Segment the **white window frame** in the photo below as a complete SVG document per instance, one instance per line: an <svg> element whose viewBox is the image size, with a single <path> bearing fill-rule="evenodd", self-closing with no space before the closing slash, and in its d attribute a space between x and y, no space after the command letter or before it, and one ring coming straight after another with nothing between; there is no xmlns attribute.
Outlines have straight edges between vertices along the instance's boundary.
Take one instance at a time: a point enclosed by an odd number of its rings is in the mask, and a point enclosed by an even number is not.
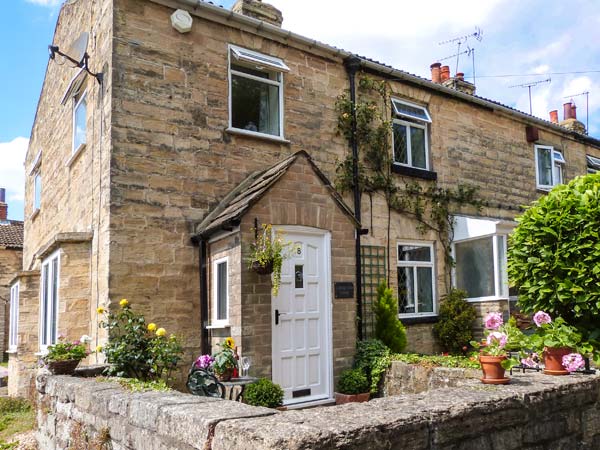
<svg viewBox="0 0 600 450"><path fill-rule="evenodd" d="M456 262L456 244L484 239L492 238L493 254L494 295L479 297L468 297L466 301L475 302L506 300L509 298L509 291L507 271L507 267L508 235L503 233L495 233L493 234L486 234L458 240L453 242L451 248L453 257ZM500 279L500 270L498 254L500 244L503 248L504 260L504 270L502 274L502 279ZM457 288L456 266L452 268L452 285Z"/></svg>
<svg viewBox="0 0 600 450"><path fill-rule="evenodd" d="M32 176L33 176L33 197L32 195L33 201L33 212L34 214L40 210L41 208L42 184L41 171L37 170L39 171L34 172ZM37 187L39 182L39 194Z"/></svg>
<svg viewBox="0 0 600 450"><path fill-rule="evenodd" d="M403 125L407 128L406 136L407 140L407 163L403 163L395 160L395 154L394 155L394 164L407 167L410 167L421 170L430 170L429 155L428 128L426 124L423 125L418 123L405 121L398 119L394 119L393 124ZM425 160L426 164L425 168L412 165L412 148L410 127L420 128L424 130L425 154ZM394 134L392 131L392 151L395 153L394 138Z"/></svg>
<svg viewBox="0 0 600 450"><path fill-rule="evenodd" d="M415 313L398 313L399 318L428 317L437 316L437 302L436 275L436 260L435 247L433 242L399 241L396 243L397 261L397 269L401 267L408 267L413 268L413 276L414 284L413 288L415 293ZM432 285L432 303L433 311L421 312L418 311L418 290L417 267L430 267L432 270L432 277L431 281ZM426 247L430 249L431 261L401 261L399 258L400 256L398 251L400 246L407 246ZM400 286L398 286L398 293L400 290Z"/></svg>
<svg viewBox="0 0 600 450"><path fill-rule="evenodd" d="M10 294L10 299L9 322L9 341L8 346L9 352L16 352L18 345L18 329L19 307L20 285L19 281L12 286L11 285Z"/></svg>
<svg viewBox="0 0 600 450"><path fill-rule="evenodd" d="M87 143L87 91L85 91L78 97L73 97L72 123L72 155L76 155L84 149ZM85 142L80 143L79 146L75 147L76 128L76 115L77 111L81 104L85 99L86 105L85 128L85 136L86 134Z"/></svg>
<svg viewBox="0 0 600 450"><path fill-rule="evenodd" d="M228 108L229 114L228 131L233 131L236 133L266 138L267 139L285 140L284 125L284 97L283 93L284 85L284 73L290 70L281 59L273 57L229 44L228 49L228 87L229 91L228 100ZM249 130L234 127L232 123L232 75L238 76L278 87L279 97L278 101L279 113L279 134L275 135ZM232 54L240 64L252 66L257 70L268 72L276 72L279 74L278 81L259 77L232 69Z"/></svg>
<svg viewBox="0 0 600 450"><path fill-rule="evenodd" d="M398 117L405 117L410 119L428 123L432 123L431 117L426 107L416 104L401 100L396 98L391 99L395 115ZM398 108L397 104L402 104L422 111L425 117L421 117L412 115L404 111L402 111Z"/></svg>
<svg viewBox="0 0 600 450"><path fill-rule="evenodd" d="M40 278L40 297L39 320L39 348L42 353L47 352L47 347L56 343L58 336L59 310L60 301L60 249L48 256L42 263ZM45 286L47 288L48 302L47 315L44 315L44 298ZM56 278L56 296L54 296L52 288L52 280ZM52 313L53 305L55 308L55 319L54 328L52 328ZM54 272L53 263L56 259L56 275ZM52 339L53 333L56 340ZM46 279L44 276L45 272L47 275ZM44 327L46 332L44 337Z"/></svg>
<svg viewBox="0 0 600 450"><path fill-rule="evenodd" d="M589 155L586 155L587 167L587 173L590 174L597 173L600 169L600 158Z"/></svg>
<svg viewBox="0 0 600 450"><path fill-rule="evenodd" d="M554 148L553 146L545 145L534 145L535 161L536 187L540 190L550 190L555 186L562 183L564 178L563 171L563 167L566 162L562 153ZM540 150L550 151L552 168L551 175L552 179L550 185L540 184L540 168L539 166L540 162L538 155Z"/></svg>
<svg viewBox="0 0 600 450"><path fill-rule="evenodd" d="M211 326L215 328L229 326L230 292L230 269L228 257L223 257L213 261L212 267L213 275L212 274L213 288L212 317ZM226 305L226 319L218 319L218 266L223 263L226 263L226 283L225 287Z"/></svg>

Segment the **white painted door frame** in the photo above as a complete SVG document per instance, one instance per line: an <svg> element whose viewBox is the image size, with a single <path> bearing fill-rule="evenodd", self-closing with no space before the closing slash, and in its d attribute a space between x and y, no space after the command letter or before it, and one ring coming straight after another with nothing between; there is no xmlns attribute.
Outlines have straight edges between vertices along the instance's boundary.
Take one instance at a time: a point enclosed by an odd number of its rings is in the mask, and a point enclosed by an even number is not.
<svg viewBox="0 0 600 450"><path fill-rule="evenodd" d="M302 241L303 237L312 238L316 237L320 239L321 252L319 270L320 282L324 283L323 291L323 303L319 306L320 314L319 319L325 321L322 327L323 331L319 344L322 351L326 369L321 382L325 384L323 393L316 395L310 395L294 398L290 396L290 392L286 392L285 405L291 405L301 403L310 403L333 399L333 345L332 312L331 257L331 235L329 231L303 226L273 226L273 232L281 232L285 241ZM281 359L277 342L279 338L275 322L275 311L282 300L280 291L279 297L272 297L271 313L272 335L272 356L273 382L281 382ZM293 257L283 262L293 265Z"/></svg>

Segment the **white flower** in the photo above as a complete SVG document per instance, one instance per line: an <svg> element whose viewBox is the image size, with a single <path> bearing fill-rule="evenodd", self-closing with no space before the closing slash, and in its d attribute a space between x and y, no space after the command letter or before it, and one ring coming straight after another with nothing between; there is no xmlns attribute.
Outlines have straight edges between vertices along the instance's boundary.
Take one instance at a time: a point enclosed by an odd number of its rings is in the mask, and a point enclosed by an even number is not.
<svg viewBox="0 0 600 450"><path fill-rule="evenodd" d="M80 339L80 342L84 344L88 343L92 341L92 338L90 336L86 335L82 335Z"/></svg>

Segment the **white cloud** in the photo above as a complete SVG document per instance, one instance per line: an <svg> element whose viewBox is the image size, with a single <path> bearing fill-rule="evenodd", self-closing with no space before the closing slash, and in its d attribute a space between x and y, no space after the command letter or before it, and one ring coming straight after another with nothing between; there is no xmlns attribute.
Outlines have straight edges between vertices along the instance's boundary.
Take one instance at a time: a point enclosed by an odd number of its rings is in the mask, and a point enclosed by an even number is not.
<svg viewBox="0 0 600 450"><path fill-rule="evenodd" d="M9 142L0 143L0 161L3 161L0 165L0 187L6 188L7 192L7 200L23 201L24 197L24 162L29 140L24 137L18 137Z"/></svg>
<svg viewBox="0 0 600 450"><path fill-rule="evenodd" d="M26 2L42 6L50 7L54 7L62 3L63 0L26 0Z"/></svg>

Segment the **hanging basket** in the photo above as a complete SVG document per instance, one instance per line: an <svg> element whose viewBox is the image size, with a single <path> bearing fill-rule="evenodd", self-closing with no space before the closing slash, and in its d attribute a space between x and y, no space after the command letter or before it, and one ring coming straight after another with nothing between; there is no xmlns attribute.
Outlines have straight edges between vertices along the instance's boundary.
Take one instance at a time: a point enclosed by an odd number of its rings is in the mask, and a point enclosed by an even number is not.
<svg viewBox="0 0 600 450"><path fill-rule="evenodd" d="M73 359L74 360L51 361L47 363L50 372L55 375L73 375L80 361Z"/></svg>
<svg viewBox="0 0 600 450"><path fill-rule="evenodd" d="M273 271L273 261L269 261L269 262L263 265L257 261L253 261L251 265L251 269L255 272L260 275L269 275L274 272Z"/></svg>

